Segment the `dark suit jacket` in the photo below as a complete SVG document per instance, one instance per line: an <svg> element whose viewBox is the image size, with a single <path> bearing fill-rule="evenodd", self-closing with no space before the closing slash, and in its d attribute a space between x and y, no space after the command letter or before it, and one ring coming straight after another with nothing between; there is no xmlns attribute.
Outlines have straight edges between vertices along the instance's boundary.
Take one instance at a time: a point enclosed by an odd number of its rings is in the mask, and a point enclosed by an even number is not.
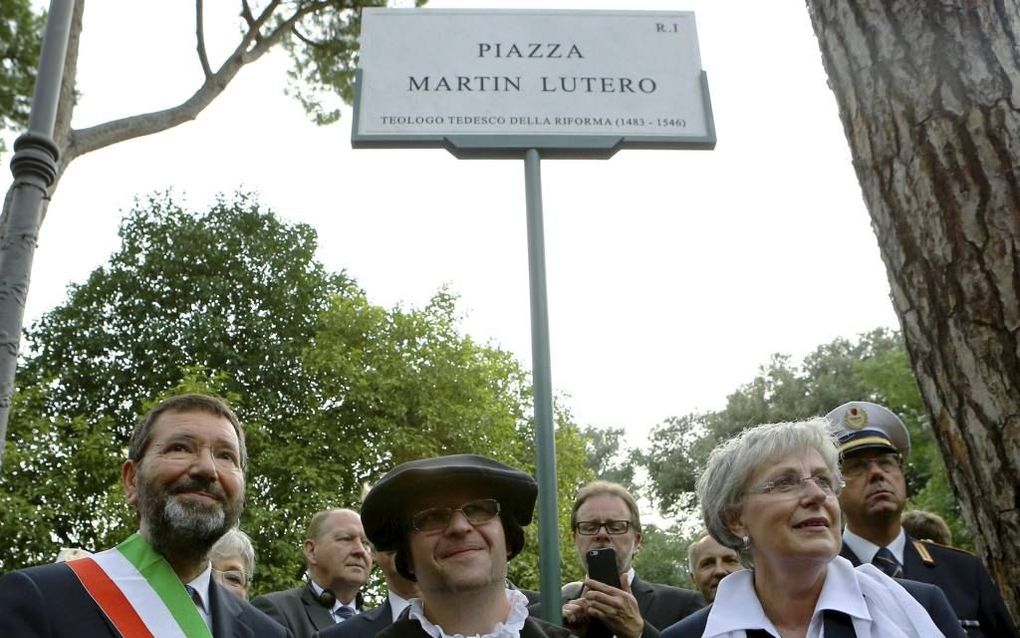
<svg viewBox="0 0 1020 638"><path fill-rule="evenodd" d="M961 550L924 541L918 541L908 536L904 551L904 578L935 585L943 591L964 627L967 636L990 638L1017 638L1018 634L999 593L986 569L977 557ZM840 554L857 566L861 560L844 544ZM919 543L928 556L923 558L915 543ZM969 626L976 620L978 627Z"/></svg>
<svg viewBox="0 0 1020 638"><path fill-rule="evenodd" d="M948 638L967 638L956 619L952 609L942 591L932 585L904 580L897 580L926 610L938 628ZM664 629L659 638L701 638L706 627L711 605ZM838 613L825 613L824 626L824 634L826 638L854 638L856 635L846 615ZM838 622L844 618L847 622Z"/></svg>
<svg viewBox="0 0 1020 638"><path fill-rule="evenodd" d="M550 624L543 620L529 616L525 621L525 624L520 633L520 638L568 638L572 636L567 629ZM430 638L428 634L424 631L418 621L407 618L402 618L382 631L377 638Z"/></svg>
<svg viewBox="0 0 1020 638"><path fill-rule="evenodd" d="M645 582L635 575L631 585L631 590L638 604L640 614L645 622L640 638L657 638L660 628L669 626L702 608L705 602L700 593L675 587ZM580 583L565 586L562 596L563 603L580 597L582 588ZM541 604L536 604L529 608L531 614L536 617L541 616Z"/></svg>
<svg viewBox="0 0 1020 638"><path fill-rule="evenodd" d="M67 565L59 563L36 567L10 573L0 579L0 636L24 638L120 638L120 633L116 631ZM209 602L213 638L284 638L289 636L286 630L246 602L241 600L213 581L210 586Z"/></svg>
<svg viewBox="0 0 1020 638"><path fill-rule="evenodd" d="M392 624L392 609L388 597L383 606L364 611L342 622L321 631L317 634L317 638L374 638L378 632Z"/></svg>
<svg viewBox="0 0 1020 638"><path fill-rule="evenodd" d="M336 625L333 613L316 600L308 584L299 587L279 592L274 592L259 596L251 600L252 604L291 632L295 638L312 638L316 632Z"/></svg>

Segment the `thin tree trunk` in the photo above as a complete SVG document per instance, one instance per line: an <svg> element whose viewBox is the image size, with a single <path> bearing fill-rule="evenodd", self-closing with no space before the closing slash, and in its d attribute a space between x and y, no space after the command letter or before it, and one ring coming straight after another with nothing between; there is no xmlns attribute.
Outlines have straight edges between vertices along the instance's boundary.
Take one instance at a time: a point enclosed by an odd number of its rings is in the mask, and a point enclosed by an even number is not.
<svg viewBox="0 0 1020 638"><path fill-rule="evenodd" d="M891 285L891 294L930 419L954 489L978 548L1016 619L1020 608L1020 307L1020 23L1020 8L1014 0L807 0L811 17ZM840 259L853 259L853 246L839 247Z"/></svg>

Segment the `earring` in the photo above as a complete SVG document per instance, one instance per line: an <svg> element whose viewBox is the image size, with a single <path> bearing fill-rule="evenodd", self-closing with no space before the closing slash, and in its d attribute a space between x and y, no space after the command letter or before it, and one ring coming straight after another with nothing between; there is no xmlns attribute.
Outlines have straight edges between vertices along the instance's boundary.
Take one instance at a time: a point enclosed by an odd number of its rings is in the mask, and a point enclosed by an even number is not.
<svg viewBox="0 0 1020 638"><path fill-rule="evenodd" d="M743 548L745 551L750 550L751 546L751 540L749 536L746 535L741 537Z"/></svg>

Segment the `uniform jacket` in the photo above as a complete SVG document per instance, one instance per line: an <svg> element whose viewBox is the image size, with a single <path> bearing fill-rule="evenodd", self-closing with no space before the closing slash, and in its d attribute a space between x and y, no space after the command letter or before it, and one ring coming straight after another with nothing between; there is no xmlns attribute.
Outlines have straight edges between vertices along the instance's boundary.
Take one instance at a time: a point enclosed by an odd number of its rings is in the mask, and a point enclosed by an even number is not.
<svg viewBox="0 0 1020 638"><path fill-rule="evenodd" d="M974 638L1018 638L1018 633L1013 625L1004 603L988 572L977 557L962 550L925 541L918 541L908 535L904 550L904 578L935 585L942 589L969 637ZM860 564L860 559L844 544L840 554L856 565ZM971 625L976 621L978 626Z"/></svg>
<svg viewBox="0 0 1020 638"><path fill-rule="evenodd" d="M702 608L705 602L700 593L690 590L664 585L645 582L635 575L630 588L638 604L640 613L645 623L640 638L656 638L659 634L660 629L671 625ZM572 583L564 588L562 595L563 603L580 597L582 587L580 583ZM541 615L540 606L536 605L532 613L537 616Z"/></svg>
<svg viewBox="0 0 1020 638"><path fill-rule="evenodd" d="M317 634L318 638L373 638L382 630L392 624L392 609L388 597L384 605L362 612L340 623L322 630Z"/></svg>
<svg viewBox="0 0 1020 638"><path fill-rule="evenodd" d="M252 604L291 632L295 638L312 638L316 632L336 625L332 611L318 602L308 584L303 586L287 590L265 594L252 599Z"/></svg>
<svg viewBox="0 0 1020 638"><path fill-rule="evenodd" d="M56 563L9 573L0 580L0 636L24 638L120 638L120 634L107 619L66 563ZM285 629L261 612L232 594L212 580L208 591L213 638L284 638L290 635Z"/></svg>
<svg viewBox="0 0 1020 638"><path fill-rule="evenodd" d="M566 638L573 635L567 630L529 615L520 633L520 638ZM418 621L408 618L401 618L378 634L378 638L431 638L428 633L424 631Z"/></svg>
<svg viewBox="0 0 1020 638"><path fill-rule="evenodd" d="M935 586L900 579L896 580L925 608L940 631L948 638L966 638L945 598ZM659 638L701 638L706 627L711 605L704 608L673 625L663 629ZM856 634L847 615L831 610L824 613L824 638L856 638ZM757 636L770 636L763 630L753 630L758 633L748 632L748 637Z"/></svg>

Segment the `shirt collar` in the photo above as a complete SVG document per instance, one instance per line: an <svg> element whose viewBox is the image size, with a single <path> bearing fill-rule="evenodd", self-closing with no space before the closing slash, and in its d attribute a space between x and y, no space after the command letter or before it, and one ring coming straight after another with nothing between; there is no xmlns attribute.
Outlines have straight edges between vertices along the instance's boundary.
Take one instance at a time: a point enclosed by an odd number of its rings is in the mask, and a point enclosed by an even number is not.
<svg viewBox="0 0 1020 638"><path fill-rule="evenodd" d="M355 598L350 601L344 602L337 598L336 599L332 608L331 607L331 612L335 613L340 607L345 606L349 607L357 612L356 599L356 595ZM309 581L315 595L319 596L325 589L319 585L313 579L309 578Z"/></svg>
<svg viewBox="0 0 1020 638"><path fill-rule="evenodd" d="M780 634L765 614L754 589L753 570L748 569L735 572L720 581L714 603L709 613L704 636L718 636L747 629L765 629L776 635ZM852 563L837 555L827 566L825 579L813 612L808 634L815 635L811 630L824 622L823 611L828 610L837 610L852 616L870 620L871 616L861 592Z"/></svg>
<svg viewBox="0 0 1020 638"><path fill-rule="evenodd" d="M753 570L745 569L730 574L719 583L714 604L710 610L703 636L725 635L729 632L751 629L765 629L778 633L765 615L754 589Z"/></svg>
<svg viewBox="0 0 1020 638"><path fill-rule="evenodd" d="M388 590L388 598L391 609L392 620L395 622L403 611L405 609L409 606L410 602L409 600L404 598L392 590Z"/></svg>
<svg viewBox="0 0 1020 638"><path fill-rule="evenodd" d="M505 589L506 594L510 607L507 618L502 622L497 623L490 633L480 635L476 638L519 638L522 629L529 614L527 597L518 590ZM409 618L418 621L423 631L432 638L466 638L461 634L449 634L440 626L434 624L425 617L421 598L412 598L409 603Z"/></svg>
<svg viewBox="0 0 1020 638"><path fill-rule="evenodd" d="M834 610L867 620L871 620L871 615L868 609L856 575L856 571L852 564L844 558L837 556L828 564L826 577L816 605L812 622L823 610Z"/></svg>
<svg viewBox="0 0 1020 638"><path fill-rule="evenodd" d="M194 579L185 584L192 587L198 594L202 602L203 610L208 614L210 610L209 590L211 579L212 568L211 563L208 563L205 569Z"/></svg>
<svg viewBox="0 0 1020 638"><path fill-rule="evenodd" d="M844 528L843 537L843 541L857 557L863 563L871 563L880 548L881 547L856 534L848 526ZM903 566L906 540L905 532L901 527L897 536L887 547L893 554L899 563Z"/></svg>

